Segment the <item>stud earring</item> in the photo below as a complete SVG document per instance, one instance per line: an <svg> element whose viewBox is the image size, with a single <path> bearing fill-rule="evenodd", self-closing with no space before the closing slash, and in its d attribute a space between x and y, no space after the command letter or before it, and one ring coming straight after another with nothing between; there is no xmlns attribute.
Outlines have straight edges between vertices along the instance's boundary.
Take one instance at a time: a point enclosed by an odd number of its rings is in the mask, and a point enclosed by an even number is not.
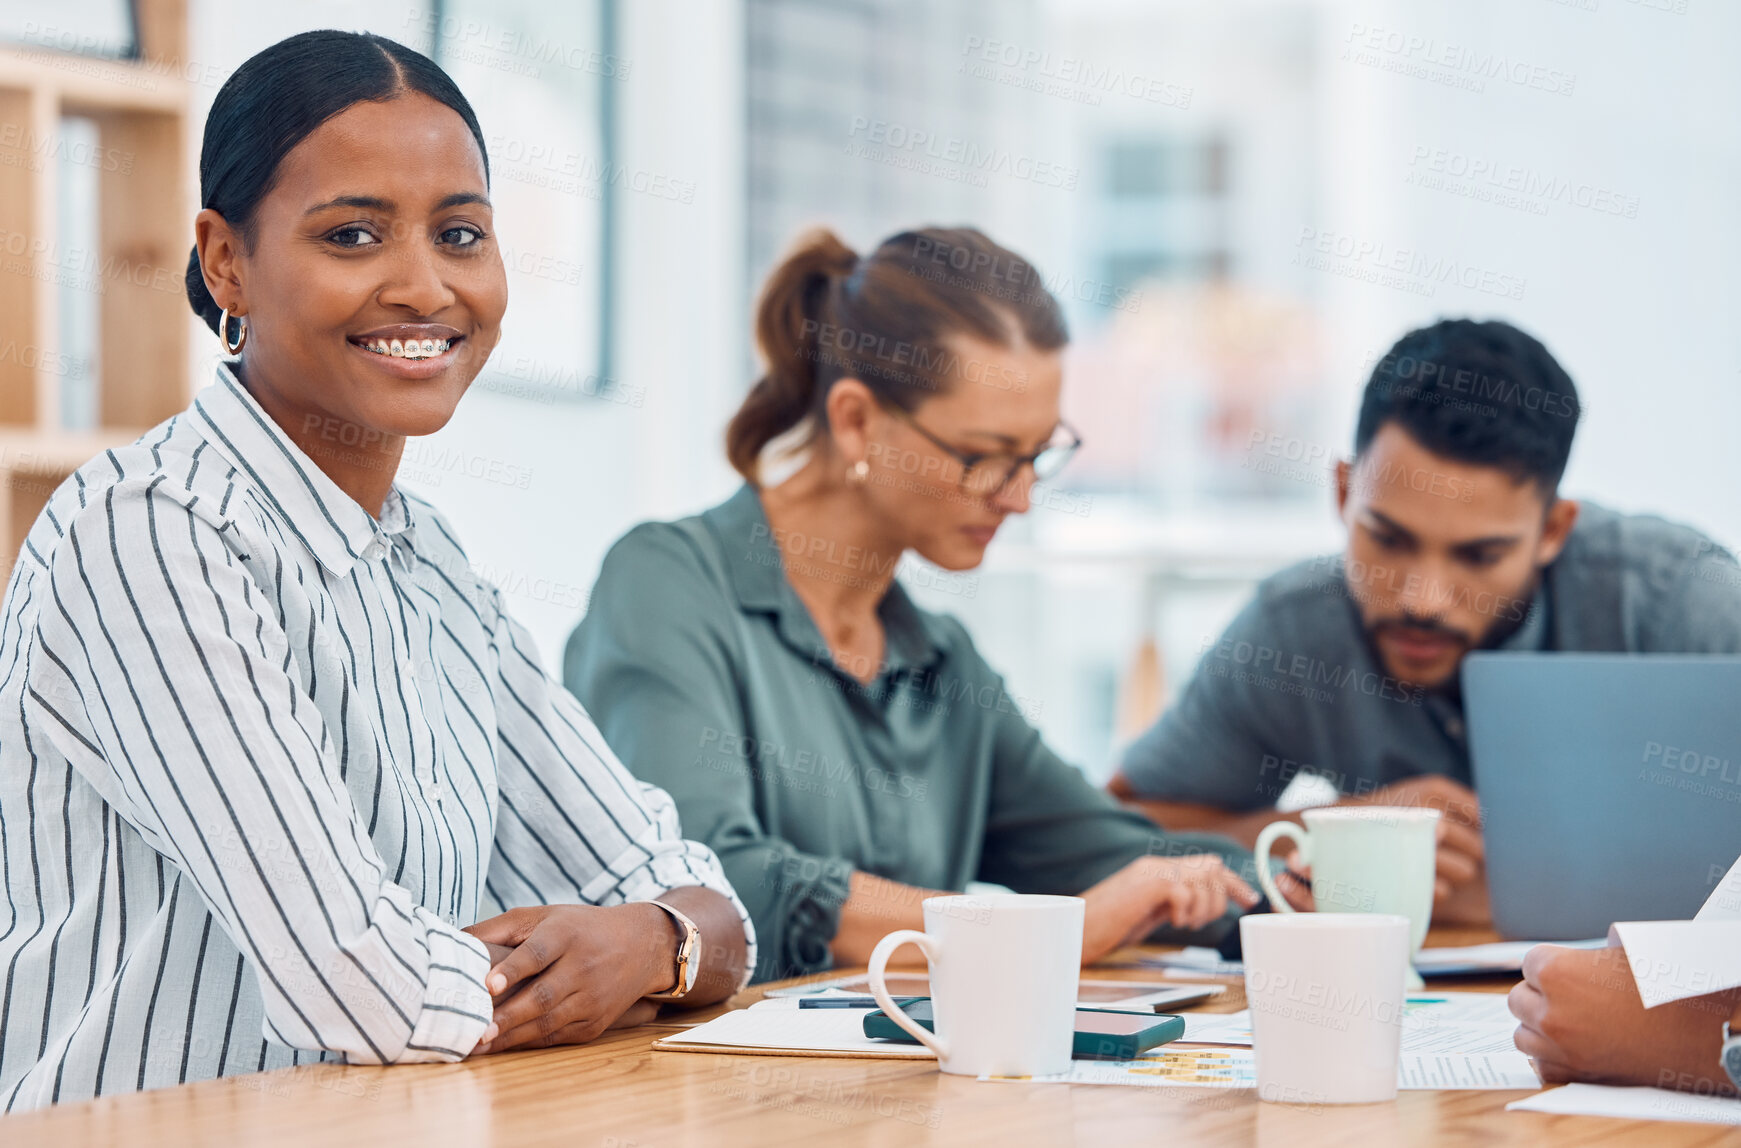
<svg viewBox="0 0 1741 1148"><path fill-rule="evenodd" d="M861 459L849 468L847 475L849 483L855 484L862 484L868 479L869 471L868 461Z"/></svg>
<svg viewBox="0 0 1741 1148"><path fill-rule="evenodd" d="M248 324L246 316L237 316L236 320L239 324L239 336L232 346L229 337L229 327L231 316L227 308L222 310L218 327L218 333L227 353L233 356L239 354L245 344L248 334Z"/></svg>

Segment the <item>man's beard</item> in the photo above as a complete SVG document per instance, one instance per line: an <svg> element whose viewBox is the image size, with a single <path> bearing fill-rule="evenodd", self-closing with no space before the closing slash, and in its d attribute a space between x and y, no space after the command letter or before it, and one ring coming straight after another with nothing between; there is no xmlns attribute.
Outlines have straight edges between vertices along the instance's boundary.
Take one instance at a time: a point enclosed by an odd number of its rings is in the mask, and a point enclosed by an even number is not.
<svg viewBox="0 0 1741 1148"><path fill-rule="evenodd" d="M1528 582L1516 597L1495 599L1524 605L1522 610L1496 614L1493 624L1477 638L1466 631L1446 624L1434 617L1415 614L1407 610L1369 622L1362 618L1362 627L1366 641L1382 663L1378 638L1385 633L1403 631L1444 637L1462 648L1458 662L1471 651L1495 649L1519 631L1526 621L1541 583L1542 568L1537 566ZM1443 682L1428 689L1454 697L1460 696L1460 677L1454 672Z"/></svg>

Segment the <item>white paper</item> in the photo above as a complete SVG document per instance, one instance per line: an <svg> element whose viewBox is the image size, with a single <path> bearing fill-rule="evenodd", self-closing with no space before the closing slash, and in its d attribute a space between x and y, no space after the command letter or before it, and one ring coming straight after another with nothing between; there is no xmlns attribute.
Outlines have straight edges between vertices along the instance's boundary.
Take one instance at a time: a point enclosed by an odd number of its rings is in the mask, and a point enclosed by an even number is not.
<svg viewBox="0 0 1741 1148"><path fill-rule="evenodd" d="M1741 985L1741 919L1650 922L1621 922L1614 925L1611 932L1624 947L1642 1001L1647 1009L1668 1002L1713 993Z"/></svg>
<svg viewBox="0 0 1741 1148"><path fill-rule="evenodd" d="M1188 1005L1227 992L1226 984L1182 983L1161 985L1151 982L1130 982L1085 978L1080 981L1078 1007L1144 1012L1169 1011L1172 1007ZM808 998L874 1000L867 991L852 987L865 984L863 975L858 975L770 990L764 999L791 999ZM925 974L903 974L890 974L891 995L928 995L929 983Z"/></svg>
<svg viewBox="0 0 1741 1148"><path fill-rule="evenodd" d="M866 1009L799 1009L797 1000L775 998L758 1002L750 1008L730 1011L713 1020L662 1038L665 1043L712 1045L818 1052L873 1053L923 1059L936 1059L927 1047L868 1038L862 1033Z"/></svg>
<svg viewBox="0 0 1741 1148"><path fill-rule="evenodd" d="M1221 1014L1187 1013L1181 1014L1186 1026L1179 1042L1250 1047L1253 1043L1249 1010L1241 1010L1233 1013Z"/></svg>
<svg viewBox="0 0 1741 1148"><path fill-rule="evenodd" d="M1509 1010L1506 994L1473 992L1426 993L1408 995L1401 1044L1404 1054L1474 1056L1515 1053L1514 1035L1517 1023ZM1181 1042L1250 1047L1253 1043L1249 1009L1227 1014L1183 1014L1187 1025Z"/></svg>
<svg viewBox="0 0 1741 1148"><path fill-rule="evenodd" d="M1517 1022L1509 1009L1507 994L1500 993L1463 992L1410 994L1404 1018L1402 1049L1405 1054L1446 1055L1469 1058L1488 1056L1518 1056L1514 1038ZM1503 1085L1509 1087L1539 1087L1539 1083ZM1506 1079L1522 1079L1513 1074Z"/></svg>
<svg viewBox="0 0 1741 1148"><path fill-rule="evenodd" d="M1617 1117L1642 1120L1656 1120L1741 1125L1741 1100L1684 1093L1645 1087L1621 1087L1574 1083L1508 1104L1506 1109L1557 1114Z"/></svg>
<svg viewBox="0 0 1741 1148"><path fill-rule="evenodd" d="M1255 1089L1257 1084L1253 1054L1249 1050L1220 1048L1180 1049L1167 1046L1132 1060L1073 1060L1069 1071L1059 1074L1029 1077L984 1075L978 1078L983 1081L1029 1081L1039 1083L1115 1084L1145 1087L1207 1087Z"/></svg>
<svg viewBox="0 0 1741 1148"><path fill-rule="evenodd" d="M1698 911L1694 919L1700 921L1728 921L1741 919L1741 859L1737 859Z"/></svg>
<svg viewBox="0 0 1741 1148"><path fill-rule="evenodd" d="M1205 947L1191 946L1175 951L1142 958L1141 963L1156 965L1165 968L1218 975L1236 975L1243 973L1243 964L1239 961L1229 961L1222 958L1217 950Z"/></svg>
<svg viewBox="0 0 1741 1148"><path fill-rule="evenodd" d="M1516 1022L1509 1010L1507 993L1500 992L1454 991L1437 992L1430 991L1407 994L1406 1002L1404 1043L1406 1048L1410 1032L1430 1030L1433 1026L1474 1025L1515 1027Z"/></svg>
<svg viewBox="0 0 1741 1148"><path fill-rule="evenodd" d="M1029 1077L981 1076L980 1080L1027 1081L1038 1083L1109 1084L1143 1087L1196 1087L1256 1089L1255 1053L1241 1048L1186 1049L1169 1046L1130 1060L1075 1060L1067 1073ZM1404 1055L1399 1063L1398 1085L1401 1090L1475 1090L1540 1088L1540 1082L1521 1052L1467 1057L1419 1055Z"/></svg>
<svg viewBox="0 0 1741 1148"><path fill-rule="evenodd" d="M1513 1050L1479 1054L1402 1054L1399 1067L1399 1088L1403 1090L1487 1090L1540 1089L1541 1083L1526 1055Z"/></svg>

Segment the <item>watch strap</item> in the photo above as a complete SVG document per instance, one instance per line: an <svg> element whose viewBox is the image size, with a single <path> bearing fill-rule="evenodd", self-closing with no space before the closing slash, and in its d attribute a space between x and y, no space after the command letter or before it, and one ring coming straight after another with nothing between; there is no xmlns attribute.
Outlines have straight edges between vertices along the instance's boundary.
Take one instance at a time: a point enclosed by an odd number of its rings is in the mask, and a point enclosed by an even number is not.
<svg viewBox="0 0 1741 1148"><path fill-rule="evenodd" d="M658 906L674 919L682 934L677 951L675 984L672 989L660 993L648 994L647 999L658 1001L673 1001L682 999L694 988L698 972L700 943L700 931L693 921L678 909L659 899L650 899L647 903Z"/></svg>
<svg viewBox="0 0 1741 1148"><path fill-rule="evenodd" d="M1732 1034L1730 1023L1725 1021L1722 1028L1723 1040L1720 1057L1722 1066L1731 1083L1737 1090L1741 1090L1741 1036Z"/></svg>

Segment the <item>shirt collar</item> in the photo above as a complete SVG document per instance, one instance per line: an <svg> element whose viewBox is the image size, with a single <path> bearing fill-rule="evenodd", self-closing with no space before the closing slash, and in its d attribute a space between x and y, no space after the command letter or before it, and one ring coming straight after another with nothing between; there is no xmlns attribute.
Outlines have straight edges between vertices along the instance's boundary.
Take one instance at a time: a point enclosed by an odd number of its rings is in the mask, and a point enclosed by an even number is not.
<svg viewBox="0 0 1741 1148"><path fill-rule="evenodd" d="M757 489L746 483L729 499L704 514L724 544L724 555L732 588L743 611L774 614L779 631L788 644L819 664L832 666L832 657L809 611L785 577L782 552L773 539ZM914 604L899 580L893 582L878 607L886 638L885 669L896 671L923 669L942 657L947 643L937 620Z"/></svg>
<svg viewBox="0 0 1741 1148"><path fill-rule="evenodd" d="M388 494L379 522L326 475L280 428L239 381L229 362L219 363L215 381L199 393L193 405L195 427L217 452L243 473L304 545L333 574L343 578L378 543L383 554L395 535L409 543L415 523L411 507L395 485Z"/></svg>

